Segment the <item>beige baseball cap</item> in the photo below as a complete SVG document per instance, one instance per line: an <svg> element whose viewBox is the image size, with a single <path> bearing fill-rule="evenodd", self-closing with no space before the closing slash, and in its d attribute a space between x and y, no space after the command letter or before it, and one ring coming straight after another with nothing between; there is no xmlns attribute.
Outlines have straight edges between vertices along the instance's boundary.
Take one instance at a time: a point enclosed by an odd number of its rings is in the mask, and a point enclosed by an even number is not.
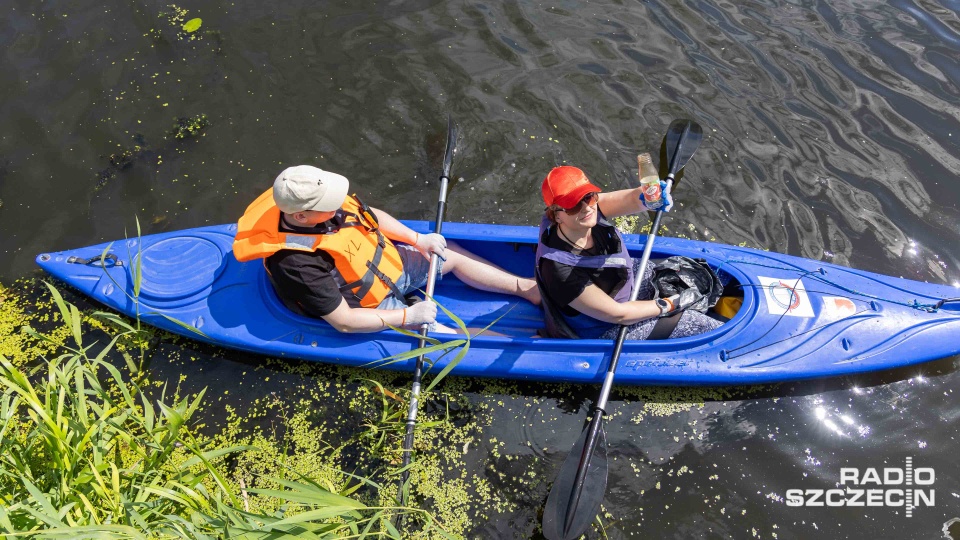
<svg viewBox="0 0 960 540"><path fill-rule="evenodd" d="M322 170L316 167L307 165L299 165L285 169L276 179L273 188L273 197L278 207L282 212L290 214L309 210L323 212L335 211L343 204L349 189L349 182L347 178L338 174Z"/></svg>

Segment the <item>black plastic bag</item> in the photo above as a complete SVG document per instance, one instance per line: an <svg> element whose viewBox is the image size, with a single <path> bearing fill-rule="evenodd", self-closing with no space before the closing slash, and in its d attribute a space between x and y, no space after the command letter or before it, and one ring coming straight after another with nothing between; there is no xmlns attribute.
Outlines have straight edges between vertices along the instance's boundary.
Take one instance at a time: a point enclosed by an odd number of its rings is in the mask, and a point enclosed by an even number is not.
<svg viewBox="0 0 960 540"><path fill-rule="evenodd" d="M687 288L695 288L703 295L702 299L688 308L704 313L711 307L715 306L722 293L724 288L716 272L708 265L704 259L693 259L682 256L672 256L660 262L654 267L652 283L657 292L659 297L670 297L678 294Z"/></svg>

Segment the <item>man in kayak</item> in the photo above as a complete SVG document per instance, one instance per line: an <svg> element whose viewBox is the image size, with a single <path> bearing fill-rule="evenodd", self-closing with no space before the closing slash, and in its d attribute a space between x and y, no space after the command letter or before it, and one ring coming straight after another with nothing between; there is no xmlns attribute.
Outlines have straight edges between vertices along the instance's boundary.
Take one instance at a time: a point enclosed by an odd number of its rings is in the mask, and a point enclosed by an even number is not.
<svg viewBox="0 0 960 540"><path fill-rule="evenodd" d="M688 289L675 297L653 300L652 265L648 265L636 301L629 302L629 297L639 261L631 260L622 237L610 220L616 217L646 211L640 187L606 193L591 183L581 169L562 165L551 170L541 185L546 209L540 228L536 265L536 280L541 292L548 337L615 339L618 325L629 325L627 339L647 339L660 318L683 311L668 337L675 338L698 334L719 327L720 322L699 312L685 309L700 299L699 290ZM665 210L672 208L672 197L664 191Z"/></svg>
<svg viewBox="0 0 960 540"><path fill-rule="evenodd" d="M416 328L422 324L436 322L437 305L425 300L408 307L405 297L427 283L430 253L436 253L441 260L440 275L452 272L458 279L477 289L515 295L539 305L540 295L534 279L517 277L445 240L440 234L418 234L382 210L368 207L355 195L348 195L349 181L344 176L307 165L286 168L276 179L274 185L251 204L240 219L233 247L235 257L241 262L262 259L278 295L290 309L305 315L323 319L342 332L375 332L388 326Z"/></svg>

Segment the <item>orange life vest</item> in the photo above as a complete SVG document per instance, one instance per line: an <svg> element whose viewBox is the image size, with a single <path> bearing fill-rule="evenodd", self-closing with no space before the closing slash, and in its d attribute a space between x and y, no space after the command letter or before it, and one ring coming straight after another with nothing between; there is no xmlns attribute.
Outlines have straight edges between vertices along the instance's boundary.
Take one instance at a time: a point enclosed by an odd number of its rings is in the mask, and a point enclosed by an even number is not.
<svg viewBox="0 0 960 540"><path fill-rule="evenodd" d="M404 297L395 284L402 272L402 262L396 247L380 232L375 215L354 195L348 196L324 234L303 234L279 231L281 213L273 198L271 188L249 205L239 222L233 246L234 255L240 263L262 258L266 267L266 258L281 250L289 249L310 252L321 250L333 257L335 268L333 274L343 295L357 299L362 308L376 308L392 291L401 301Z"/></svg>

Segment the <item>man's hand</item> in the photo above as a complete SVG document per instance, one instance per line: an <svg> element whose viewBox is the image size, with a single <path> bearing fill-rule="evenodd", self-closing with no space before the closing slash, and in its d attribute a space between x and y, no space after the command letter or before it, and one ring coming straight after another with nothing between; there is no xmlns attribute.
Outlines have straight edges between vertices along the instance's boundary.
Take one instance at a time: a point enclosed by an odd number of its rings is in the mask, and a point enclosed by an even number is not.
<svg viewBox="0 0 960 540"><path fill-rule="evenodd" d="M435 323L438 307L433 301L425 300L406 308L406 318L405 316L406 325L420 326L423 324Z"/></svg>
<svg viewBox="0 0 960 540"><path fill-rule="evenodd" d="M429 259L432 253L436 253L440 259L445 260L446 240L442 235L434 233L419 235L414 246L425 258Z"/></svg>

